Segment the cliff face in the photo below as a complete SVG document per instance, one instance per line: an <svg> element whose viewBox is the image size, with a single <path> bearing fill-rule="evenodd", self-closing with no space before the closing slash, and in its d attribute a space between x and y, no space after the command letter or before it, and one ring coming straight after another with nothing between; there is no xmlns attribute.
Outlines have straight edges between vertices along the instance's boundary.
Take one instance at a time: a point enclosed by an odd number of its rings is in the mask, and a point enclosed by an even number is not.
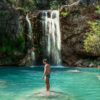
<svg viewBox="0 0 100 100"><path fill-rule="evenodd" d="M0 3L0 34L3 35L5 34L7 38L8 37L12 39L16 38L17 34L19 29L18 30L19 21L19 17L18 13L10 4L4 3Z"/></svg>
<svg viewBox="0 0 100 100"><path fill-rule="evenodd" d="M94 57L94 54L90 52L86 52L85 48L84 50L84 45L83 43L86 37L86 32L90 32L90 24L89 26L88 21L94 21L100 19L100 15L96 13L96 7L95 7L92 5L88 6L84 5L73 5L69 7L64 8L66 9L60 12L60 20L62 43L61 42L62 48L61 52L62 54L62 64L64 65L68 65L73 66L77 64L75 63L82 59L86 59L90 57ZM43 54L42 47L46 46L44 45L42 40L41 42L42 32L42 24L41 15L41 11L37 13L38 16L34 18L32 18L32 15L33 11L30 15L30 19L32 23L33 28L34 40L34 46L36 55L36 59L38 63L36 64L41 64L42 59L44 58L42 52ZM97 56L99 57L100 55L98 54Z"/></svg>
<svg viewBox="0 0 100 100"><path fill-rule="evenodd" d="M82 58L91 57L95 55L89 52L88 53L85 51L83 43L86 36L86 34L85 33L90 31L90 26L88 25L88 21L92 21L100 19L100 15L95 13L96 8L93 6L74 6L76 7L67 8L68 14L65 16L61 16L61 24L62 40L62 58L63 64L74 65L76 61ZM98 55L99 57L99 54Z"/></svg>
<svg viewBox="0 0 100 100"><path fill-rule="evenodd" d="M16 65L20 62L19 61L23 56L24 46L25 48L24 43L24 34L22 32L22 20L20 20L21 16L19 12L20 11L18 11L11 5L7 3L4 3L0 2L0 65Z"/></svg>
<svg viewBox="0 0 100 100"><path fill-rule="evenodd" d="M42 47L44 47L43 41L41 41L42 35L42 29L41 11L29 11L29 20L31 21L32 29L32 39L31 41L28 37L29 32L28 31L28 25L26 19L26 12L24 12L24 10L19 8L19 9L14 8L13 6L7 3L0 3L0 47L0 65L30 65L32 60L31 51L34 51L36 57L35 64L41 64L42 62L43 57L44 59L42 52ZM78 6L66 7L65 10L62 10L60 16L61 29L62 41L62 51L61 49L62 57L62 64L64 65L68 65L72 66L76 64L77 61L84 58L92 57L95 56L91 53L85 51L84 47L83 42L86 37L85 33L90 31L90 27L87 23L88 21L92 21L100 19L100 15L95 13L96 9L94 6L82 6L76 5ZM100 56L99 53L98 56Z"/></svg>

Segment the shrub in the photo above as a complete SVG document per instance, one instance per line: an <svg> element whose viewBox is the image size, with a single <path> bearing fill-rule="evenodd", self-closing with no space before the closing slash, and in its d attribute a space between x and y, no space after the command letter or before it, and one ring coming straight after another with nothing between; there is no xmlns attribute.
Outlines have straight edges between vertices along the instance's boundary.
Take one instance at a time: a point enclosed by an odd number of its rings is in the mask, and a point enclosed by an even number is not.
<svg viewBox="0 0 100 100"><path fill-rule="evenodd" d="M19 52L23 52L25 48L25 41L24 36L22 32L22 30L20 30L20 35L18 37L17 36L15 40L12 40L7 37L5 37L3 36L0 40L0 53L8 53Z"/></svg>
<svg viewBox="0 0 100 100"><path fill-rule="evenodd" d="M84 47L86 51L94 54L94 56L96 56L100 55L100 21L98 20L97 20L93 22L89 21L88 23L90 26L91 31L86 33L86 37L87 36L85 40L84 41ZM100 8L98 5L97 8L98 10L95 12L100 13Z"/></svg>

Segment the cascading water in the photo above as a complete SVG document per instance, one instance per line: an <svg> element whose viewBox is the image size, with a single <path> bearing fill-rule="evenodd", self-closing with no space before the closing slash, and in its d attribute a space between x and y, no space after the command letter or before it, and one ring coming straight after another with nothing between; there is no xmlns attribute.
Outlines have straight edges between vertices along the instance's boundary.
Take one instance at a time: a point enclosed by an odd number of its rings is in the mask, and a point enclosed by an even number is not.
<svg viewBox="0 0 100 100"><path fill-rule="evenodd" d="M32 32L33 34L32 29L31 23L29 19L28 14L26 15L26 19L28 26L28 37L31 41L32 42L33 42L33 38L32 40L33 36ZM34 48L28 50L28 54L30 54L31 58L31 64L34 64L35 62L35 53L33 49Z"/></svg>
<svg viewBox="0 0 100 100"><path fill-rule="evenodd" d="M61 63L61 34L60 30L59 15L59 11L55 10L52 11L48 13L47 11L43 11L42 14L42 26L43 34L42 41L44 41L46 46L45 46L44 50L43 50L46 57L48 57L50 63L54 64L55 65L60 65Z"/></svg>
<svg viewBox="0 0 100 100"><path fill-rule="evenodd" d="M32 38L32 30L31 23L29 19L28 14L26 16L26 20L28 24L28 34L29 32L28 36L31 40Z"/></svg>

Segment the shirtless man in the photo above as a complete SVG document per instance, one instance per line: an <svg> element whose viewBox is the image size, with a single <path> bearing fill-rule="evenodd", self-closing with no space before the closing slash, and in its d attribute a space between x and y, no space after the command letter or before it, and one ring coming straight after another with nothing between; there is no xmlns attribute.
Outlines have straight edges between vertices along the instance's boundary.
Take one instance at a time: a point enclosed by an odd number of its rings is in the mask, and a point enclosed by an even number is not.
<svg viewBox="0 0 100 100"><path fill-rule="evenodd" d="M51 70L50 66L47 62L47 59L44 59L43 62L44 66L45 65L44 69L44 73L42 79L43 77L43 80L45 75L45 80L46 90L49 91L50 91L50 86L49 82Z"/></svg>

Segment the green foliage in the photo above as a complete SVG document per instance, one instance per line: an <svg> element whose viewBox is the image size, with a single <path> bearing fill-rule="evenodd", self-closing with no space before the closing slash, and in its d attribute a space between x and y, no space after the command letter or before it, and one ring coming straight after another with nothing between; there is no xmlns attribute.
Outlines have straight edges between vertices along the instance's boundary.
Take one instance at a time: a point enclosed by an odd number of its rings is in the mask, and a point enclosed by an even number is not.
<svg viewBox="0 0 100 100"><path fill-rule="evenodd" d="M53 10L60 8L62 4L58 3L58 0L52 0L50 3L50 9L54 9Z"/></svg>
<svg viewBox="0 0 100 100"><path fill-rule="evenodd" d="M71 3L78 1L76 0L50 0L50 9L58 9L59 8L63 5L64 5L73 4Z"/></svg>
<svg viewBox="0 0 100 100"><path fill-rule="evenodd" d="M98 13L100 14L100 6L98 4L96 7L98 10L95 12Z"/></svg>
<svg viewBox="0 0 100 100"><path fill-rule="evenodd" d="M8 12L4 10L0 10L0 16L5 16L7 13Z"/></svg>
<svg viewBox="0 0 100 100"><path fill-rule="evenodd" d="M95 56L99 54L100 54L100 21L98 20L97 20L93 22L89 21L88 23L90 26L91 27L91 31L86 33L86 37L87 36L85 40L84 41L84 47L87 52L92 52ZM95 12L100 13L100 6L98 5L96 6L98 10Z"/></svg>
<svg viewBox="0 0 100 100"><path fill-rule="evenodd" d="M9 55L11 56L7 56L0 58L0 63L5 64L10 64L14 62L18 62L19 61L19 57L18 57L15 55Z"/></svg>
<svg viewBox="0 0 100 100"><path fill-rule="evenodd" d="M20 7L24 9L24 10L28 10L37 9L35 4L34 0L3 0L3 2L8 2L12 4L16 7Z"/></svg>
<svg viewBox="0 0 100 100"><path fill-rule="evenodd" d="M3 36L0 40L0 45L1 43L0 48L0 53L8 53L19 52L23 52L25 48L25 44L24 35L22 33L22 29L20 32L20 36L19 36L14 40L12 40L8 38Z"/></svg>
<svg viewBox="0 0 100 100"><path fill-rule="evenodd" d="M23 3L22 1L21 6L27 11L28 10L37 9L35 4L34 1L35 0L25 0L27 1L23 0Z"/></svg>
<svg viewBox="0 0 100 100"><path fill-rule="evenodd" d="M89 21L88 23L91 27L91 32L87 32L86 34L87 36L85 40L84 41L84 47L87 52L93 52L94 54L95 55L99 53L100 49L100 22L99 21L91 22Z"/></svg>
<svg viewBox="0 0 100 100"><path fill-rule="evenodd" d="M61 12L61 14L64 18L65 17L70 13L69 9L66 11Z"/></svg>

